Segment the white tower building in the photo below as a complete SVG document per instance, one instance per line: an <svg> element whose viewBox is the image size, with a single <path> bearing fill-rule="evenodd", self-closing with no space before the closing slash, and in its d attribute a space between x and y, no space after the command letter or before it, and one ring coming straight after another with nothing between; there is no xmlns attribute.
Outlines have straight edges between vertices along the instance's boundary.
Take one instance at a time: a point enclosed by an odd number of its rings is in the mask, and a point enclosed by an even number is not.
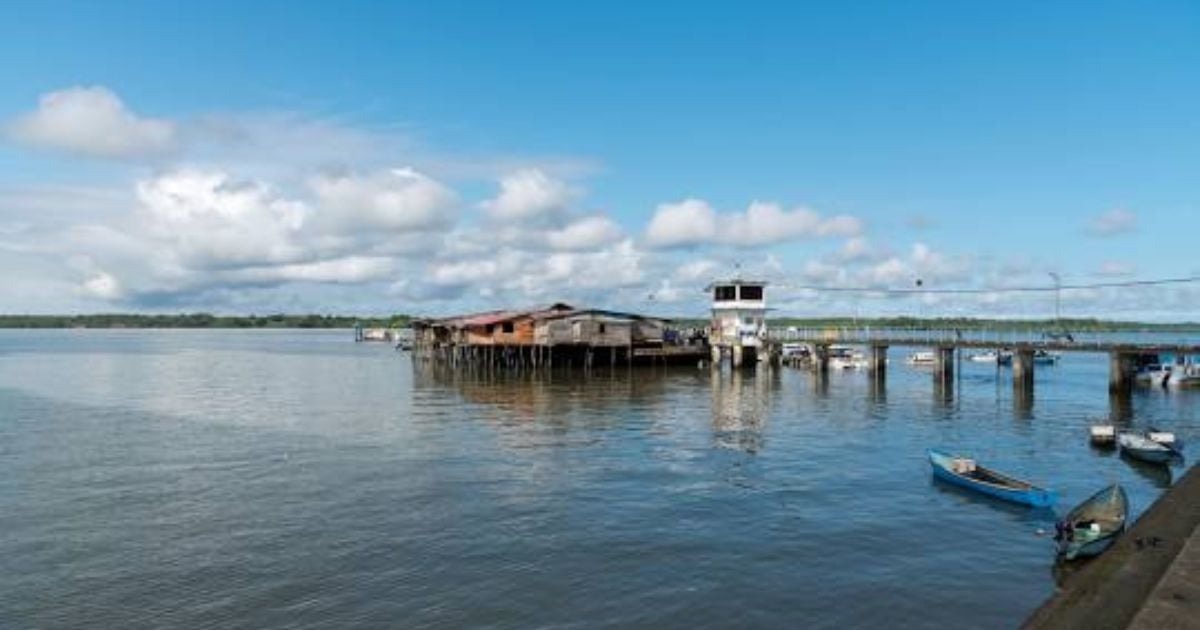
<svg viewBox="0 0 1200 630"><path fill-rule="evenodd" d="M713 282L705 289L712 295L712 319L709 332L709 338L714 364L718 363L727 354L735 366L754 361L760 350L765 347L767 329L765 292L766 282L737 279Z"/></svg>

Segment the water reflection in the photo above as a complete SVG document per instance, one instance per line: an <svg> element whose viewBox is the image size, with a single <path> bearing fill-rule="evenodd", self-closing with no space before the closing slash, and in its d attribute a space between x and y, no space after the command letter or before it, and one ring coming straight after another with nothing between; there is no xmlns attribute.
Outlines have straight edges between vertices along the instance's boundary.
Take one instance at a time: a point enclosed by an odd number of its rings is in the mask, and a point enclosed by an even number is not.
<svg viewBox="0 0 1200 630"><path fill-rule="evenodd" d="M868 374L868 398L870 403L874 409L879 410L886 408L887 404L887 383L885 370L878 370Z"/></svg>
<svg viewBox="0 0 1200 630"><path fill-rule="evenodd" d="M766 427L772 390L778 386L779 373L761 364L755 371L739 370L712 370L710 383L713 436L715 445L756 455L765 445L764 433Z"/></svg>
<svg viewBox="0 0 1200 630"><path fill-rule="evenodd" d="M964 505L982 505L1003 514L1015 522L1038 524L1054 523L1057 517L1052 507L1033 507L1016 504L988 496L948 482L931 475L930 480L931 486L941 494L953 497Z"/></svg>
<svg viewBox="0 0 1200 630"><path fill-rule="evenodd" d="M1170 487L1172 480L1172 469L1167 465L1144 462L1133 458L1121 452L1120 459L1128 464L1131 469L1135 471L1138 475L1150 482L1155 487L1164 489Z"/></svg>
<svg viewBox="0 0 1200 630"><path fill-rule="evenodd" d="M1034 387L1029 387L1015 386L1013 392L1013 408L1014 418L1020 420L1031 420L1033 417L1034 398Z"/></svg>
<svg viewBox="0 0 1200 630"><path fill-rule="evenodd" d="M1115 424L1120 425L1126 425L1132 420L1134 415L1132 397L1128 392L1109 391L1109 399L1110 417Z"/></svg>
<svg viewBox="0 0 1200 630"><path fill-rule="evenodd" d="M955 401L955 391L954 380L935 377L933 380L933 396L935 408L944 411L949 411L953 410Z"/></svg>
<svg viewBox="0 0 1200 630"><path fill-rule="evenodd" d="M616 408L627 408L632 401L642 405L656 405L666 393L671 372L653 369L628 370L624 369L568 372L536 372L512 373L501 371L466 371L435 363L413 362L413 389L443 394L454 393L466 402L496 408L511 420L555 423L567 417L573 412L586 411L588 417L615 417L602 412ZM676 371L673 376L679 377L688 373Z"/></svg>

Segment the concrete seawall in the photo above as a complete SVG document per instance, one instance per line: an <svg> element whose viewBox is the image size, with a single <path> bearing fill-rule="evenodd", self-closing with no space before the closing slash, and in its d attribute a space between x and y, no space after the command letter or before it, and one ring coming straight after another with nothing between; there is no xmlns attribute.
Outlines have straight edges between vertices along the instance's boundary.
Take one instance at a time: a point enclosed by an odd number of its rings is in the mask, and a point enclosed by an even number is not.
<svg viewBox="0 0 1200 630"><path fill-rule="evenodd" d="M1061 588L1025 621L1023 628L1085 628L1090 630L1200 628L1200 528L1200 467L1193 466L1179 481L1162 495L1104 555L1091 561L1069 577Z"/></svg>

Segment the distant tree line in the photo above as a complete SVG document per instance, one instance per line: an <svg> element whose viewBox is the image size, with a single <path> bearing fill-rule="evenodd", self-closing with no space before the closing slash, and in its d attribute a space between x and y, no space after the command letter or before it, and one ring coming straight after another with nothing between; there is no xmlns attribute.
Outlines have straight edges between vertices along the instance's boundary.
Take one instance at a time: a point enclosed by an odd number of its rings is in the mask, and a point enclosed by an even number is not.
<svg viewBox="0 0 1200 630"><path fill-rule="evenodd" d="M0 315L0 328L351 328L358 324L366 328L385 327L407 327L411 316L400 314L384 317L359 317L343 315L299 314L282 314L235 316L200 313L165 314L134 314L112 313L108 314L67 315Z"/></svg>

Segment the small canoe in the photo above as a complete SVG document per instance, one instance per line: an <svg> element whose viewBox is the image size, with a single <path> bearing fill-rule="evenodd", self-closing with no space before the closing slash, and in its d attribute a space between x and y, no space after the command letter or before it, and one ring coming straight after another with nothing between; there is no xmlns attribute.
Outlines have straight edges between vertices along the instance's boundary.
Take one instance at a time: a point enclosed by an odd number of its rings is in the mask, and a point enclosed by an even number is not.
<svg viewBox="0 0 1200 630"><path fill-rule="evenodd" d="M979 465L973 459L958 457L939 451L931 449L927 451L934 476L944 481L997 498L1016 503L1038 507L1052 506L1057 499L1054 492Z"/></svg>
<svg viewBox="0 0 1200 630"><path fill-rule="evenodd" d="M1136 459L1151 463L1162 464L1168 463L1175 454L1174 450L1166 446L1153 441L1142 435L1134 433L1121 433L1118 437L1118 443L1122 452Z"/></svg>
<svg viewBox="0 0 1200 630"><path fill-rule="evenodd" d="M1055 539L1058 544L1058 553L1067 560L1098 555L1108 548L1120 533L1124 530L1128 513L1128 500L1124 490L1119 484L1113 484L1101 490L1074 508L1061 520L1057 523Z"/></svg>
<svg viewBox="0 0 1200 630"><path fill-rule="evenodd" d="M1093 445L1102 446L1111 446L1115 445L1116 439L1116 427L1110 424L1098 424L1090 426L1090 440Z"/></svg>

